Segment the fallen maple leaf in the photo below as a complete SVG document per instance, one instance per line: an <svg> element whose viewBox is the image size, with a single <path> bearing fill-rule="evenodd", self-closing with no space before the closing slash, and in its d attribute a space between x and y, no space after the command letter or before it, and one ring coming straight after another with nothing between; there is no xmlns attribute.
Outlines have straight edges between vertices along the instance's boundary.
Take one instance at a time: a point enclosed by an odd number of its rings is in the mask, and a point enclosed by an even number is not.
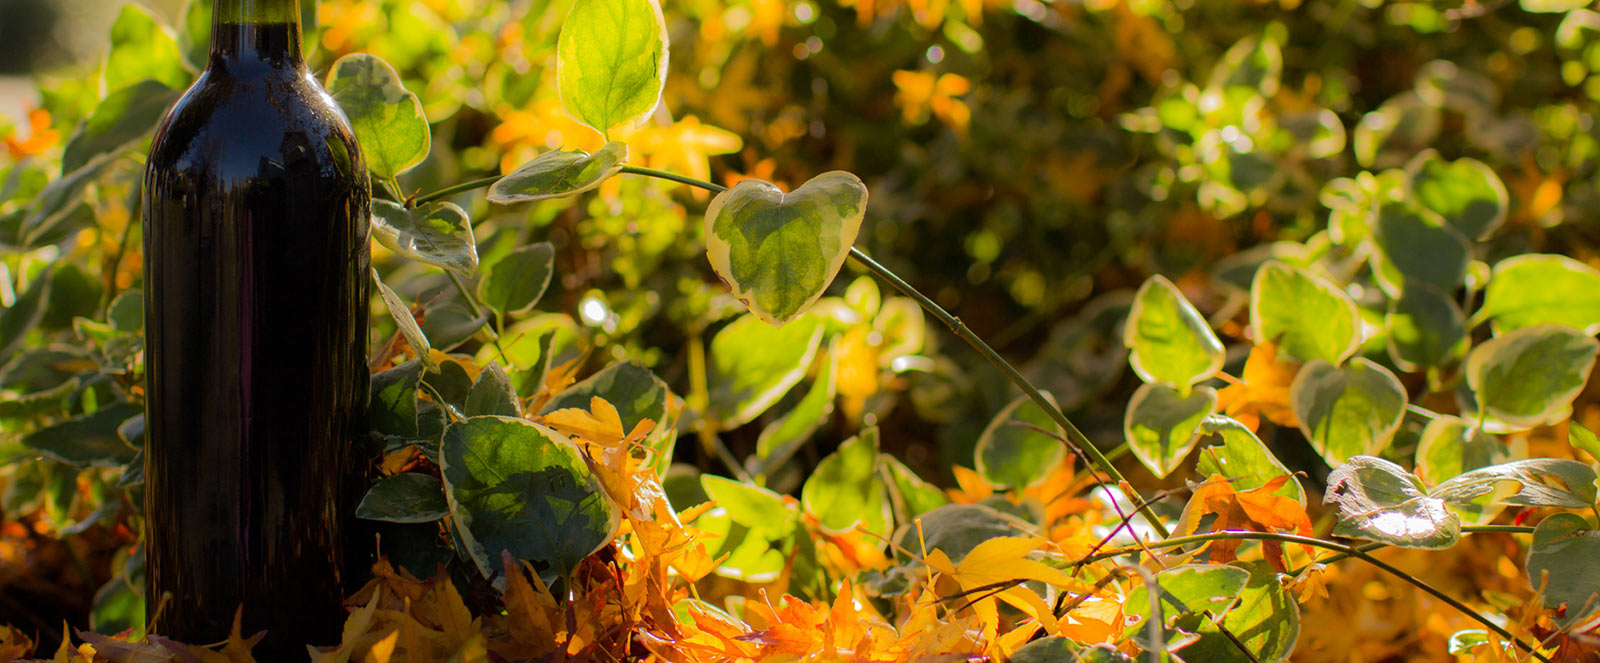
<svg viewBox="0 0 1600 663"><path fill-rule="evenodd" d="M1217 516L1209 531L1247 530L1271 533L1288 532L1311 537L1312 529L1303 505L1294 499L1272 494L1290 479L1290 475L1281 475L1254 489L1235 492L1231 481L1220 476L1213 476L1195 489L1172 535L1185 536L1197 533L1202 522L1209 514ZM1179 557L1189 557L1208 547L1212 563L1226 563L1236 558L1235 551L1244 542L1235 540L1214 540L1201 548ZM1286 570L1282 543L1275 541L1262 541L1266 559L1279 573Z"/></svg>

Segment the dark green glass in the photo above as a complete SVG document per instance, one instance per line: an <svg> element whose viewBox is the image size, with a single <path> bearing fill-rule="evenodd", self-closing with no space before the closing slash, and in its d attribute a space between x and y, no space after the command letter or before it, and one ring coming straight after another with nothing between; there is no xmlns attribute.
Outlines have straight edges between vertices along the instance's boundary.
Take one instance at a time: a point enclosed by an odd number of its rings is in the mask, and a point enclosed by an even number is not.
<svg viewBox="0 0 1600 663"><path fill-rule="evenodd" d="M341 530L365 481L365 459L357 444L364 436L368 375L365 363L368 299L370 186L367 171L347 121L301 59L298 0L216 0L210 64L160 125L149 156L144 193L147 400L146 475L147 607L152 616L167 596L151 632L193 644L226 639L236 610L243 606L243 633L269 632L257 651L258 661L306 660L306 644L331 645L339 641L344 560Z"/></svg>

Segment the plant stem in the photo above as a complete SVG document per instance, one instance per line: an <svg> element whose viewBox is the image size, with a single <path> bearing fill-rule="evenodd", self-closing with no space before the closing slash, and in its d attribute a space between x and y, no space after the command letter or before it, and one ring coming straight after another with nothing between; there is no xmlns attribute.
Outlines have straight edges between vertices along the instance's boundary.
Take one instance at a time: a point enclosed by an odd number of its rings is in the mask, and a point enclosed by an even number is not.
<svg viewBox="0 0 1600 663"><path fill-rule="evenodd" d="M876 261L856 247L851 246L850 256L877 276L914 300L1003 373L1064 430L1068 442L1089 458L1113 481L1120 484L1127 481L1108 458L1052 403L1013 366L957 318L896 274ZM626 166L619 172L660 178L721 193L728 188L689 177L648 168ZM1164 538L1171 533L1146 503L1140 508L1154 531Z"/></svg>
<svg viewBox="0 0 1600 663"><path fill-rule="evenodd" d="M1516 637L1487 617L1440 590L1402 570L1374 557L1360 547L1299 535L1250 531L1220 531L1191 536L1175 537L1146 545L1164 548L1215 540L1243 540L1276 541L1293 543L1335 551L1347 557L1356 557L1426 592L1461 612L1533 656L1547 663L1551 660L1537 651L1533 646ZM1531 533L1533 528L1518 526L1485 526L1470 528L1472 532L1493 532ZM1078 562L1085 563L1130 553L1138 550L1125 548L1089 556Z"/></svg>
<svg viewBox="0 0 1600 663"><path fill-rule="evenodd" d="M483 317L482 307L477 301L475 296L460 279L458 275L450 270L443 270L469 307L474 319ZM502 357L506 354L504 349L500 344L499 335L496 329L498 325L498 313L496 313L497 324L486 324L484 329L491 341Z"/></svg>
<svg viewBox="0 0 1600 663"><path fill-rule="evenodd" d="M408 207L414 207L461 193L488 187L499 181L505 176L496 175L466 182L415 197L406 203Z"/></svg>

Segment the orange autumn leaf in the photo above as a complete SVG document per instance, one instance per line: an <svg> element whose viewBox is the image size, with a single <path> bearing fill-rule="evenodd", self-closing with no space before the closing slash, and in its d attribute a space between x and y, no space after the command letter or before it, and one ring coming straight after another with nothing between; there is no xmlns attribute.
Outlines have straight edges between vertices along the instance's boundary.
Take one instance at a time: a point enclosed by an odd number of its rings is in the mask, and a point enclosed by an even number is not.
<svg viewBox="0 0 1600 663"><path fill-rule="evenodd" d="M1254 489L1236 492L1228 478L1213 476L1195 489L1172 536L1188 536L1198 532L1201 523L1207 516L1215 515L1216 519L1211 526L1211 531L1247 530L1270 533L1287 532L1310 537L1313 531L1303 505L1294 499L1272 494L1289 480L1290 475L1281 475ZM1237 558L1235 553L1242 540L1219 540L1209 542L1210 562L1224 564ZM1267 561L1280 573L1286 569L1281 542L1265 541L1263 545Z"/></svg>
<svg viewBox="0 0 1600 663"><path fill-rule="evenodd" d="M1267 342L1252 347L1239 382L1218 391L1217 408L1226 415L1240 421L1253 430L1259 430L1259 419L1263 417L1278 425L1291 428L1298 426L1298 421L1290 408L1289 389L1300 366L1297 362L1277 359L1276 345Z"/></svg>
<svg viewBox="0 0 1600 663"><path fill-rule="evenodd" d="M52 115L44 109L34 109L28 114L29 138L21 139L14 135L7 136L5 140L7 151L11 158L16 159L41 154L60 142L60 133L51 128Z"/></svg>

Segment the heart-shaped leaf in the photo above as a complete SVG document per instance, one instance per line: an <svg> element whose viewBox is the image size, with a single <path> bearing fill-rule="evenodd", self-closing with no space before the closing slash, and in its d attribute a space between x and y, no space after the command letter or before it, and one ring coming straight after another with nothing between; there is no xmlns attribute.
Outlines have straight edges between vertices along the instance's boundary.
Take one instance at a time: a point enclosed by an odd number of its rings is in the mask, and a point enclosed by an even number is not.
<svg viewBox="0 0 1600 663"><path fill-rule="evenodd" d="M1216 436L1219 441L1202 446L1196 468L1201 477L1219 475L1229 480L1236 491L1241 492L1258 488L1280 476L1292 474L1251 430L1238 421L1224 415L1214 414L1206 417L1202 422L1199 431L1202 436ZM1292 477L1272 494L1290 498L1305 504L1305 495L1298 479Z"/></svg>
<svg viewBox="0 0 1600 663"><path fill-rule="evenodd" d="M1250 319L1253 339L1256 344L1275 343L1283 357L1303 361L1321 359L1336 364L1353 354L1361 337L1356 305L1343 290L1308 271L1271 259L1258 269L1251 286Z"/></svg>
<svg viewBox="0 0 1600 663"><path fill-rule="evenodd" d="M1544 606L1552 610L1566 609L1564 614L1555 620L1558 626L1566 626L1588 616L1600 606L1600 566L1594 563L1600 557L1600 530L1596 530L1582 517L1569 513L1558 513L1545 518L1535 529L1525 564L1531 587L1542 592Z"/></svg>
<svg viewBox="0 0 1600 663"><path fill-rule="evenodd" d="M656 0L578 0L572 4L562 26L557 45L557 81L561 100L568 114L604 134L617 125L642 119L652 113L659 101L668 63L668 35L663 14Z"/></svg>
<svg viewBox="0 0 1600 663"><path fill-rule="evenodd" d="M1485 293L1483 306L1473 317L1473 324L1492 318L1496 333L1500 334L1542 324L1560 324L1583 330L1584 334L1600 333L1600 271L1566 256L1551 254L1523 254L1496 263Z"/></svg>
<svg viewBox="0 0 1600 663"><path fill-rule="evenodd" d="M820 345L824 329L821 319L811 316L801 319L798 324L777 328L762 324L760 320L747 316L735 321L718 332L711 342L708 375L709 403L706 415L724 429L737 427L760 415L803 378Z"/></svg>
<svg viewBox="0 0 1600 663"><path fill-rule="evenodd" d="M551 280L554 268L554 246L547 241L522 247L502 257L488 268L486 276L479 282L478 293L483 303L503 315L522 315L538 303L546 291Z"/></svg>
<svg viewBox="0 0 1600 663"><path fill-rule="evenodd" d="M1502 509L1490 504L1494 487L1486 488L1483 496L1452 499L1441 490L1439 485L1463 473L1492 466L1512 459L1511 449L1494 436L1471 426L1459 418L1441 415L1431 420L1422 432L1416 453L1416 474L1424 483L1435 485L1434 495L1449 502L1467 524L1485 524L1496 516Z"/></svg>
<svg viewBox="0 0 1600 663"><path fill-rule="evenodd" d="M440 369L430 354L431 347L427 338L422 332L409 308L401 298L381 280L376 268L372 268L372 277L382 299L405 340L418 354L419 359L428 372L435 373Z"/></svg>
<svg viewBox="0 0 1600 663"><path fill-rule="evenodd" d="M1146 634L1151 619L1156 620L1162 629L1167 650L1177 649L1194 642L1200 621L1183 617L1208 612L1214 615L1221 615L1228 611L1249 581L1250 572L1240 567L1220 564L1192 564L1165 569L1155 575L1157 587L1141 585L1132 590L1123 604L1128 615L1138 617L1138 621L1130 620L1124 635L1132 636L1143 646L1149 647L1155 644ZM1156 591L1159 611L1152 611L1151 591ZM1222 637L1220 632L1213 634Z"/></svg>
<svg viewBox="0 0 1600 663"><path fill-rule="evenodd" d="M1065 437L1065 432L1049 414L1027 396L1019 396L993 417L978 439L975 448L975 465L978 473L991 483L1019 488L1026 487L1047 477L1063 459L1065 452L1064 443L1057 437ZM1056 437L1015 424L1024 424L1053 433ZM1045 392L1046 399L1054 405L1053 396Z"/></svg>
<svg viewBox="0 0 1600 663"><path fill-rule="evenodd" d="M1600 346L1595 339L1573 328L1559 325L1541 325L1519 329L1499 336L1475 348L1468 357L1465 369L1469 385L1476 395L1478 403L1489 416L1512 426L1527 428L1565 418L1565 413L1586 382Z"/></svg>
<svg viewBox="0 0 1600 663"><path fill-rule="evenodd" d="M1408 281L1420 281L1446 292L1455 291L1465 276L1470 256L1468 241L1460 232L1434 217L1403 202L1388 202L1381 206L1375 220L1373 239L1378 251L1371 253L1372 262L1379 284L1390 296L1398 296Z"/></svg>
<svg viewBox="0 0 1600 663"><path fill-rule="evenodd" d="M897 459L887 454L880 454L879 462L889 469L895 491L892 496L895 501L897 512L904 522L950 503L945 494L936 487L917 476L915 472Z"/></svg>
<svg viewBox="0 0 1600 663"><path fill-rule="evenodd" d="M475 336L492 318L492 313L486 312L475 316L465 303L458 299L441 305L430 306L419 326L434 348L442 352L449 352Z"/></svg>
<svg viewBox="0 0 1600 663"><path fill-rule="evenodd" d="M374 238L387 248L403 256L437 266L470 278L475 274L479 263L472 225L465 210L451 202L433 202L418 208L408 209L389 200L374 200L372 204L372 233Z"/></svg>
<svg viewBox="0 0 1600 663"><path fill-rule="evenodd" d="M364 53L354 53L339 59L332 67L326 83L326 89L347 115L371 172L388 180L422 162L428 156L431 145L431 130L419 99L404 87L399 76L389 64L376 56Z"/></svg>
<svg viewBox="0 0 1600 663"><path fill-rule="evenodd" d="M1464 158L1451 162L1441 160L1435 152L1428 150L1414 158L1406 169L1410 178L1410 191L1420 205L1436 213L1468 239L1485 239L1505 220L1508 208L1508 194L1504 184L1491 168L1476 159ZM1458 80L1453 76L1445 80Z"/></svg>
<svg viewBox="0 0 1600 663"><path fill-rule="evenodd" d="M1439 289L1419 281L1407 281L1399 297L1390 301L1385 320L1387 347L1390 356L1401 369L1410 370L1436 366L1465 354L1467 346L1465 317L1453 299Z"/></svg>
<svg viewBox="0 0 1600 663"><path fill-rule="evenodd" d="M524 419L486 415L451 424L445 432L439 459L450 509L463 543L481 573L490 578L501 569L500 551L509 551L515 559L535 561L545 569L562 574L571 573L584 558L608 544L619 528L621 513L592 474L579 447L560 433Z"/></svg>
<svg viewBox="0 0 1600 663"><path fill-rule="evenodd" d="M356 516L364 519L402 523L416 523L436 521L448 514L449 510L441 481L433 476L416 473L404 473L380 479L366 494L356 509Z"/></svg>
<svg viewBox="0 0 1600 663"><path fill-rule="evenodd" d="M1202 421L1215 410L1218 393L1209 387L1197 387L1185 395L1175 388L1164 384L1146 383L1135 392L1128 405L1124 419L1124 434L1134 455L1158 477L1165 477L1181 465L1198 440L1198 434Z"/></svg>
<svg viewBox="0 0 1600 663"><path fill-rule="evenodd" d="M513 385L508 376L498 363L489 362L479 374L468 392L463 413L469 416L495 415L513 417L523 416L521 406Z"/></svg>
<svg viewBox="0 0 1600 663"><path fill-rule="evenodd" d="M621 171L627 158L627 145L613 140L592 155L579 150L567 151L557 150L543 154L519 167L493 184L488 191L488 201L498 204L511 204L570 196L590 190Z"/></svg>
<svg viewBox="0 0 1600 663"><path fill-rule="evenodd" d="M109 94L76 129L64 148L61 163L63 174L71 173L85 165L94 157L105 153L118 152L136 144L154 130L180 92L159 81L146 79L134 83Z"/></svg>
<svg viewBox="0 0 1600 663"><path fill-rule="evenodd" d="M1567 459L1533 458L1485 467L1461 474L1435 487L1431 494L1452 503L1468 503L1482 496L1495 494L1495 502L1515 506L1554 507L1574 509L1584 509L1594 507L1597 495L1595 470L1588 464Z"/></svg>
<svg viewBox="0 0 1600 663"><path fill-rule="evenodd" d="M892 516L888 494L878 472L878 428L871 427L841 444L835 452L823 458L803 485L801 503L806 513L816 516L824 531L837 534L851 531L859 525L863 531L872 533L871 539L881 540L891 534Z"/></svg>
<svg viewBox="0 0 1600 663"><path fill-rule="evenodd" d="M1290 387L1290 405L1308 441L1331 466L1337 466L1351 456L1376 453L1387 445L1398 429L1405 412L1408 396L1397 378L1388 369L1359 356L1341 369L1319 359L1301 367Z"/></svg>
<svg viewBox="0 0 1600 663"><path fill-rule="evenodd" d="M855 175L842 171L833 171L817 176L787 195L770 183L748 178L712 199L705 216L708 258L715 272L759 319L779 326L796 318L820 297L836 276L857 236L867 207L868 189Z"/></svg>
<svg viewBox="0 0 1600 663"><path fill-rule="evenodd" d="M1137 293L1124 330L1123 344L1130 349L1129 363L1144 382L1161 382L1174 385L1186 393L1191 385L1212 375L1221 368L1224 358L1223 347L1204 318L1170 281L1158 274L1146 280Z"/></svg>
<svg viewBox="0 0 1600 663"><path fill-rule="evenodd" d="M1428 495L1417 478L1395 463L1371 456L1355 456L1329 473L1324 503L1337 505L1338 521L1333 531L1335 535L1372 540L1400 547L1431 549L1449 548L1460 538L1460 522L1456 514L1447 509L1443 500Z"/></svg>
<svg viewBox="0 0 1600 663"><path fill-rule="evenodd" d="M146 79L153 79L172 89L185 89L193 78L184 66L176 38L142 6L130 2L124 6L112 26L110 36L111 46L103 70L105 89L112 92Z"/></svg>
<svg viewBox="0 0 1600 663"><path fill-rule="evenodd" d="M781 540L795 530L799 516L798 509L780 495L768 489L708 474L701 476L701 485L708 497L720 507L726 510L734 521L757 531L768 540Z"/></svg>

